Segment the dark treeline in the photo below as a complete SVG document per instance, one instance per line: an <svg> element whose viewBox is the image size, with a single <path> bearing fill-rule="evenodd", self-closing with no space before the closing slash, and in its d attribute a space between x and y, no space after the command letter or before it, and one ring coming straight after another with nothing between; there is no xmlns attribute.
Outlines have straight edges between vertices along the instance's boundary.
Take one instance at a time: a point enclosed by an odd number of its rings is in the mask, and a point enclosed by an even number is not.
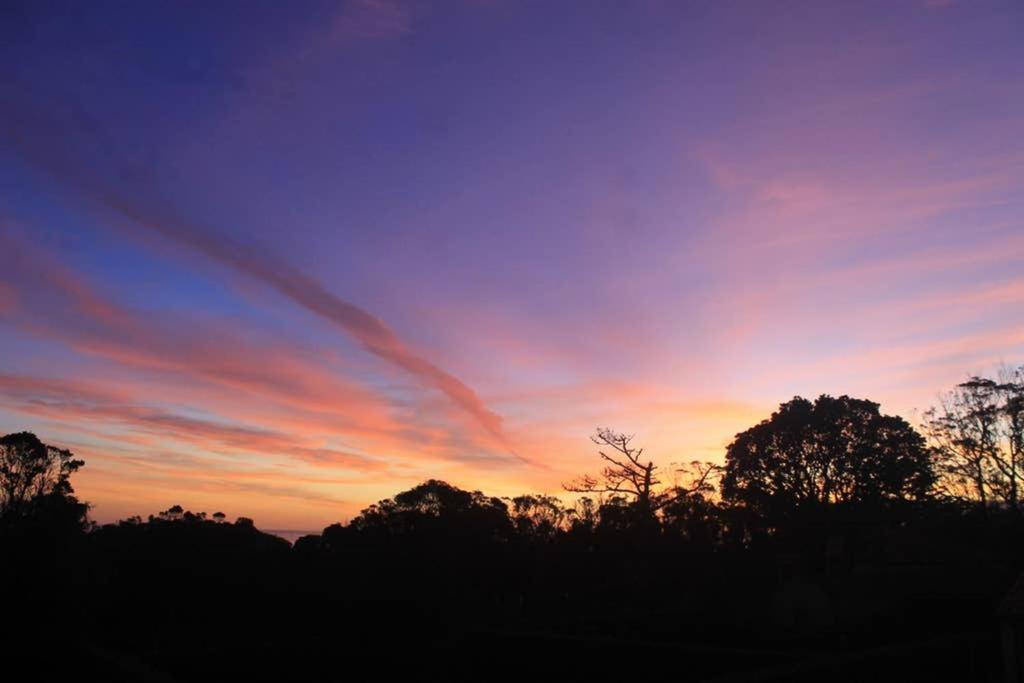
<svg viewBox="0 0 1024 683"><path fill-rule="evenodd" d="M1011 589L1024 567L1024 527L1018 483L1024 446L1024 385L1020 371L963 382L926 414L920 430L866 400L842 397L796 398L732 440L721 465L701 462L659 467L625 434L602 428L593 436L602 470L566 483L567 496L526 495L504 500L433 479L368 507L352 520L290 543L257 530L253 520L170 508L155 515L101 526L91 523L69 480L83 462L25 432L0 439L0 552L3 558L5 667L28 667L19 680L51 680L67 675L112 681L339 680L407 671L448 678L664 676L679 680L1001 680L1014 675L1020 643L1015 620L1024 598Z"/></svg>

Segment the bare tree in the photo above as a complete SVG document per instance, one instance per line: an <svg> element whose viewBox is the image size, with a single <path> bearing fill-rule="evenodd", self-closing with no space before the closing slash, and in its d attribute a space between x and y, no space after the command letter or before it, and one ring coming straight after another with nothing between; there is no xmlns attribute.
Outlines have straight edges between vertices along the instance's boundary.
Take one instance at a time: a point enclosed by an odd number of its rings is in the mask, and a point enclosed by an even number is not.
<svg viewBox="0 0 1024 683"><path fill-rule="evenodd" d="M634 436L616 432L607 428L598 428L595 435L591 436L591 440L600 447L599 455L607 463L599 477L584 475L567 484L563 484L564 489L571 492L588 493L607 493L629 497L639 510L652 512L656 507L654 489L660 482L656 475L657 468L651 460L645 463L641 460L644 448L635 448L630 444Z"/></svg>

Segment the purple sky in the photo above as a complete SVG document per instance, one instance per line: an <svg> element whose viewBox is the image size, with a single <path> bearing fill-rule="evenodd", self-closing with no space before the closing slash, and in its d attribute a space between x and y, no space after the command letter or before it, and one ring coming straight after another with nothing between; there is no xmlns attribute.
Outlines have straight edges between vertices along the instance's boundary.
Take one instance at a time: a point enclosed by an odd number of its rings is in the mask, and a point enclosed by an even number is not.
<svg viewBox="0 0 1024 683"><path fill-rule="evenodd" d="M965 375L1024 359L1024 4L1008 1L522 3L490 0L439 3L357 0L339 3L4 3L0 16L0 209L0 430L32 430L87 459L75 486L101 520L183 506L252 517L263 527L317 528L430 476L501 495L547 490L596 464L588 436L598 425L634 432L659 463L721 458L729 439L796 394L850 393L911 419Z"/></svg>

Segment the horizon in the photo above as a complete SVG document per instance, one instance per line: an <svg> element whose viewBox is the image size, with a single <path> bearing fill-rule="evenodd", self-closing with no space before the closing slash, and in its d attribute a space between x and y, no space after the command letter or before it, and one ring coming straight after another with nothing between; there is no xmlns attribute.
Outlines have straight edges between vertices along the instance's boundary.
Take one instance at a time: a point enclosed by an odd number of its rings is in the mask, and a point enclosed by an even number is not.
<svg viewBox="0 0 1024 683"><path fill-rule="evenodd" d="M1017 3L913 0L835 5L794 2L785 13L759 4L651 2L589 9L501 2L443 4L356 0L346 3L175 5L65 5L60 13L29 4L0 9L0 57L10 68L0 79L0 244L8 261L0 272L0 427L69 448L86 461L73 485L99 522L155 513L171 505L253 518L259 528L282 531L318 530L430 477L497 496L561 492L561 483L597 467L593 429L605 426L632 434L655 462L721 461L732 436L758 423L793 396L846 395L870 400L912 423L960 380L1024 361L1024 212L1024 7Z"/></svg>

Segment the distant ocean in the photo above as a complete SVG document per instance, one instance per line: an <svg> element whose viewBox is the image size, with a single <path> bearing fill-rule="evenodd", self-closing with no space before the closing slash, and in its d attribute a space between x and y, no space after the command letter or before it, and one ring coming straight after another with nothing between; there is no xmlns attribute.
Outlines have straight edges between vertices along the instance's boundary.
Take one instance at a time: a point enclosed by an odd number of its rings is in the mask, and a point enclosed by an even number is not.
<svg viewBox="0 0 1024 683"><path fill-rule="evenodd" d="M260 530L265 533L275 535L285 539L292 544L299 538L306 535L315 534L319 534L319 531L305 530L274 530L268 529L266 530Z"/></svg>

